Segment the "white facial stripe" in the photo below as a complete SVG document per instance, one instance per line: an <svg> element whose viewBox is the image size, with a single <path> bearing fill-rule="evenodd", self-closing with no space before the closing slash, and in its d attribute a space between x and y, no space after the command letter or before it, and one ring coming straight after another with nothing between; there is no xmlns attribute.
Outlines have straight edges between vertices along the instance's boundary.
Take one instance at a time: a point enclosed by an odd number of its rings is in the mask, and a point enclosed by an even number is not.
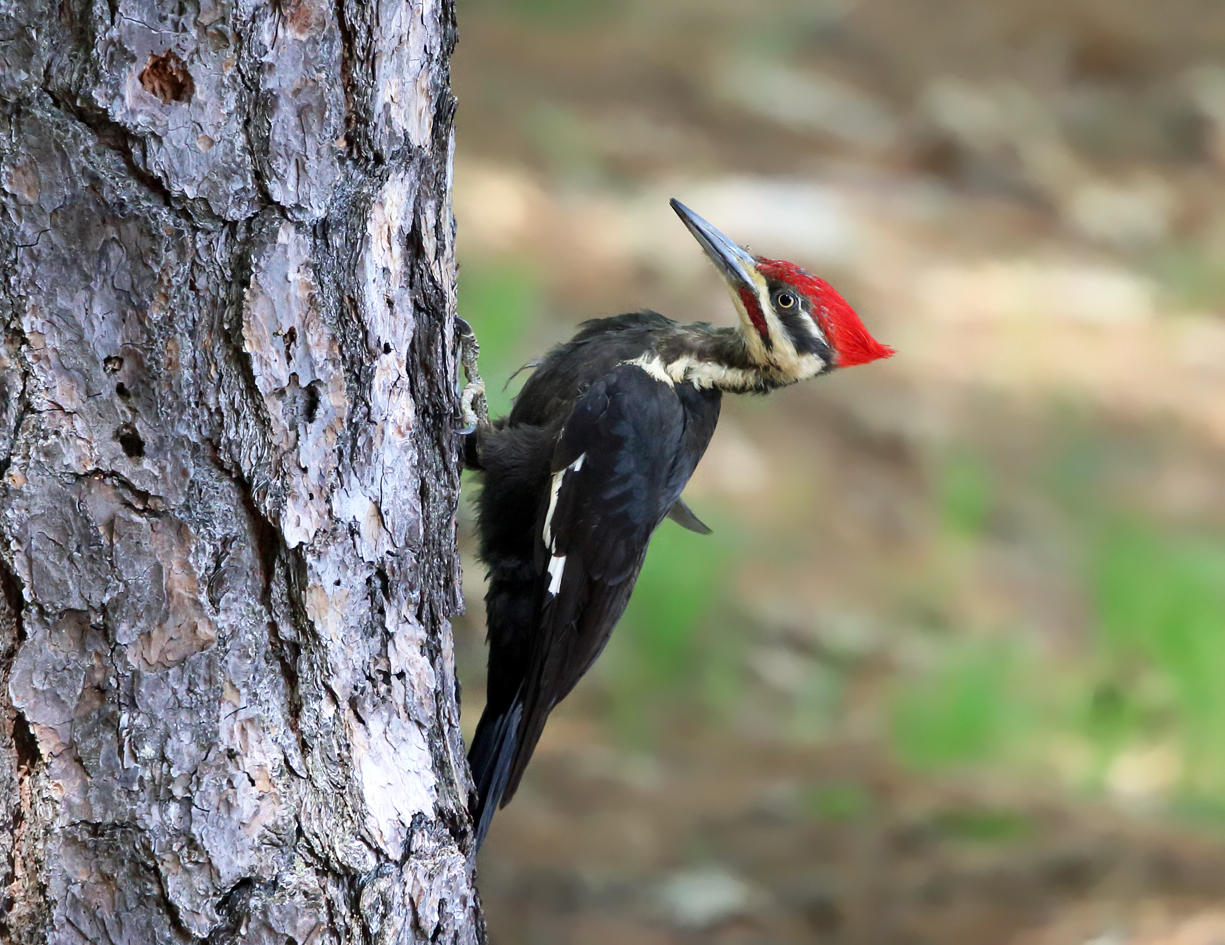
<svg viewBox="0 0 1225 945"><path fill-rule="evenodd" d="M805 379L821 371L826 365L824 360L815 354L798 354L788 338L787 348L794 360L793 372L798 379ZM828 347L828 342L816 321L808 313L800 312L798 318L803 327L804 331L812 342ZM814 371L811 367L813 361L817 365Z"/></svg>
<svg viewBox="0 0 1225 945"><path fill-rule="evenodd" d="M807 313L802 313L803 317L802 321L810 337L829 347L829 342L815 317L815 313Z"/></svg>
<svg viewBox="0 0 1225 945"><path fill-rule="evenodd" d="M826 361L816 354L803 354L797 356L792 377L796 381L808 379L822 372L827 366Z"/></svg>
<svg viewBox="0 0 1225 945"><path fill-rule="evenodd" d="M750 355L755 362L763 364L768 363L769 355L756 325L736 287L728 282L728 289L743 325L743 332ZM777 332L777 318L772 321L772 313L768 296L768 289L764 278L753 268L749 273L754 283L752 287L756 301L766 322L767 332L772 338Z"/></svg>

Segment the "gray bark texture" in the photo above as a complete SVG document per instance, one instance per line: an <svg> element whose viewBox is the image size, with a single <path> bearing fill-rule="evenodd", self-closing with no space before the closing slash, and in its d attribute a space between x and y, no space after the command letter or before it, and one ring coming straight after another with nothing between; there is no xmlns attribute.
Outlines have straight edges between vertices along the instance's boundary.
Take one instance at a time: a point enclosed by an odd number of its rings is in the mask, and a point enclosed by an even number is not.
<svg viewBox="0 0 1225 945"><path fill-rule="evenodd" d="M449 616L460 606L455 530L457 492L453 224L450 206L453 100L447 83L455 32L451 0L0 0L0 819L0 943L386 943L483 941L464 802L470 786L460 735Z"/></svg>

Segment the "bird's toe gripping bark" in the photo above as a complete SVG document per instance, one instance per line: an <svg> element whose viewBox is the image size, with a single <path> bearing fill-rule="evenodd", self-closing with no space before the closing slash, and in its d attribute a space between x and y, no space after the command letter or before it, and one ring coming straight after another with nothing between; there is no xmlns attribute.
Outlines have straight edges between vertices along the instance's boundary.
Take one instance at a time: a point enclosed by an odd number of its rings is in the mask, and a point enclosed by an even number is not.
<svg viewBox="0 0 1225 945"><path fill-rule="evenodd" d="M461 436L468 437L489 425L487 400L485 394L485 384L478 371L479 345L474 331L466 320L456 317L456 330L459 343L459 359L463 377L456 375L457 395L460 401L460 421L462 425L457 431Z"/></svg>

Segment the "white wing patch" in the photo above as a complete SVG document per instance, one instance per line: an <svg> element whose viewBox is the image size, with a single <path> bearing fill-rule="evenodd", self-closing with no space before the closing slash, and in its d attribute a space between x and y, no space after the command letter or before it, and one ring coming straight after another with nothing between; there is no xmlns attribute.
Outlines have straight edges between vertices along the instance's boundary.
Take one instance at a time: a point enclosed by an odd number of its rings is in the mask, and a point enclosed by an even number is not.
<svg viewBox="0 0 1225 945"><path fill-rule="evenodd" d="M550 582L546 592L555 597L560 589L566 559L566 555L556 555L552 522L561 489L568 474L577 472L581 470L585 457L585 452L562 470L553 475L551 485L550 498L542 533L543 541L551 556L547 569L550 576Z"/></svg>
<svg viewBox="0 0 1225 945"><path fill-rule="evenodd" d="M548 572L550 576L550 581L547 591L550 596L556 597L560 589L565 565L566 555L551 557L548 567Z"/></svg>

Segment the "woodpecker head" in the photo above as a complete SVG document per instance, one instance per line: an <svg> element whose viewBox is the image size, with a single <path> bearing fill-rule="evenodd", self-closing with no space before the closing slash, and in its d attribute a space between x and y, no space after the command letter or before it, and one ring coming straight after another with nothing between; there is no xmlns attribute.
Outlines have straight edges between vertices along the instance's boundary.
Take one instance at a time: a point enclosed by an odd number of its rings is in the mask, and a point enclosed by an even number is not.
<svg viewBox="0 0 1225 945"><path fill-rule="evenodd" d="M852 308L831 285L792 263L752 255L674 198L670 204L726 279L740 316L749 355L758 367L788 384L837 368L861 364L893 355L893 349L875 341Z"/></svg>

